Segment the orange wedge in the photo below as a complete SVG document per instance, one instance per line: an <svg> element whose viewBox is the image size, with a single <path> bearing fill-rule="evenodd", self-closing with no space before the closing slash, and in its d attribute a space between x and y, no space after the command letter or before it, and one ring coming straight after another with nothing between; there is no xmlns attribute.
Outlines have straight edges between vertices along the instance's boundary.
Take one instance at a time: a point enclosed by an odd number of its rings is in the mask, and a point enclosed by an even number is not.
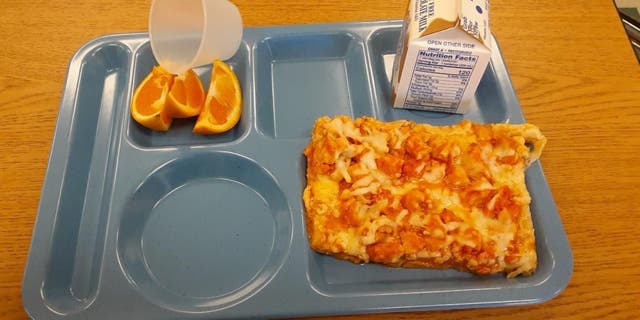
<svg viewBox="0 0 640 320"><path fill-rule="evenodd" d="M242 97L240 85L238 79L233 71L227 64L217 59L213 64L210 84L202 111L199 116L193 129L193 133L206 134L222 133L227 131L234 127L238 122L240 118L242 109Z"/></svg>
<svg viewBox="0 0 640 320"><path fill-rule="evenodd" d="M174 78L174 80L167 97L167 111L168 115L174 118L186 118L198 115L201 111L205 98L205 93L200 79L196 72L190 69L188 71Z"/></svg>
<svg viewBox="0 0 640 320"><path fill-rule="evenodd" d="M165 107L169 91L175 76L156 66L152 70L138 86L134 92L132 99L130 111L133 118L140 124L150 129L160 131L167 131L171 124L172 120L171 116L167 113Z"/></svg>

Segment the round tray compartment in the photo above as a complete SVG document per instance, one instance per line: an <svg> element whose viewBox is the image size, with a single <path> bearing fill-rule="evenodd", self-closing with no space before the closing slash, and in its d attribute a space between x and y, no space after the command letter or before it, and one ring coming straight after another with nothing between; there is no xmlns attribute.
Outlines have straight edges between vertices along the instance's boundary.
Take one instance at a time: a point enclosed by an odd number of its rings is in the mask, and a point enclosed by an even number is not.
<svg viewBox="0 0 640 320"><path fill-rule="evenodd" d="M223 309L244 301L262 289L282 266L291 246L292 232L291 211L284 194L277 181L267 170L251 159L231 152L208 152L169 161L147 176L127 202L120 222L117 240L119 260L123 271L132 285L150 301L162 307L183 312L199 312Z"/></svg>

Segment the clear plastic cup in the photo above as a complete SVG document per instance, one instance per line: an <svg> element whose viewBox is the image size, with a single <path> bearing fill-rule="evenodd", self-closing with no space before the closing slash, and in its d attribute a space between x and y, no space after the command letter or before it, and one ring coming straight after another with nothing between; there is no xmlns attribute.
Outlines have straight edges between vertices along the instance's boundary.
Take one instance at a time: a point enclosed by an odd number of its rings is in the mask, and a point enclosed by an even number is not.
<svg viewBox="0 0 640 320"><path fill-rule="evenodd" d="M151 46L154 55L161 67L174 74L180 74L191 68L211 63L215 59L226 60L233 56L240 46L243 31L242 18L236 6L227 0L153 0L150 10L149 21L149 34Z"/></svg>

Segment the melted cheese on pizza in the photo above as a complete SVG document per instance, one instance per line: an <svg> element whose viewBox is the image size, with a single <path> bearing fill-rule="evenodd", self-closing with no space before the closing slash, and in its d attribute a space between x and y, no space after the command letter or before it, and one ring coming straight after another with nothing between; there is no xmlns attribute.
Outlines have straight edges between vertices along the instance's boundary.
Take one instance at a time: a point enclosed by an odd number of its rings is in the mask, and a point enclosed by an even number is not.
<svg viewBox="0 0 640 320"><path fill-rule="evenodd" d="M537 263L534 234L529 205L531 200L525 184L525 168L538 158L546 140L537 127L530 125L495 124L485 125L464 121L456 125L439 127L405 121L383 122L367 117L352 119L343 115L332 118L324 117L317 120L312 133L311 141L304 152L307 158L307 185L303 194L307 230L311 248L315 250L357 263L372 262L399 267L454 268L479 274L506 272L509 277L535 272Z"/></svg>

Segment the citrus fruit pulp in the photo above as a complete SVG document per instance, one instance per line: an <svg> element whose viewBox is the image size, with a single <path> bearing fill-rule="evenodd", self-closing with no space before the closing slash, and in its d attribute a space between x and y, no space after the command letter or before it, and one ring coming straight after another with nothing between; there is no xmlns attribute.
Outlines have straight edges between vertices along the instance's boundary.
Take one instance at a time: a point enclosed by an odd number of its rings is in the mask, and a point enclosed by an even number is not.
<svg viewBox="0 0 640 320"><path fill-rule="evenodd" d="M159 131L167 131L171 124L172 120L171 116L167 113L165 107L168 93L173 82L175 76L156 66L152 70L138 86L134 92L132 99L130 111L132 116L138 123L147 128Z"/></svg>
<svg viewBox="0 0 640 320"><path fill-rule="evenodd" d="M193 132L203 134L223 133L234 127L238 122L240 118L242 109L242 97L241 90L238 79L233 70L224 61L214 60L211 76L211 80L203 108L199 116L193 129Z"/></svg>
<svg viewBox="0 0 640 320"><path fill-rule="evenodd" d="M199 77L193 69L189 69L188 71L175 77L167 98L167 111L168 115L174 118L186 118L195 116L200 114L204 101L205 95L203 87Z"/></svg>

